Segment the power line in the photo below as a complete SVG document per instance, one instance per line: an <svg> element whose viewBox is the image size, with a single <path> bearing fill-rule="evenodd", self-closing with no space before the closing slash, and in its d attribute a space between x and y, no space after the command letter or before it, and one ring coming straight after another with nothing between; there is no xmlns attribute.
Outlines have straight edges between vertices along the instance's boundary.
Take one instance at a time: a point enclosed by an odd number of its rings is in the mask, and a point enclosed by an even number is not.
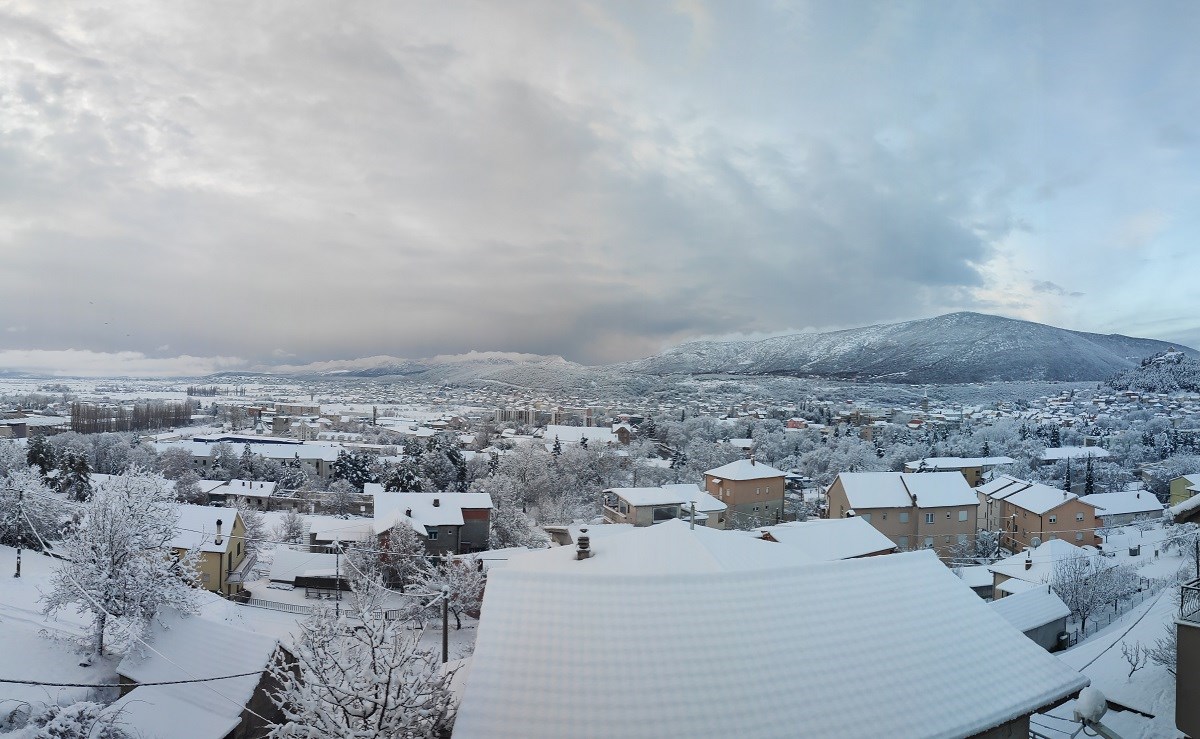
<svg viewBox="0 0 1200 739"><path fill-rule="evenodd" d="M205 678L199 678L168 681L163 681L128 683L71 683L51 682L5 678L0 678L0 683L52 687L116 688L188 684L260 675L262 671L256 671Z"/></svg>

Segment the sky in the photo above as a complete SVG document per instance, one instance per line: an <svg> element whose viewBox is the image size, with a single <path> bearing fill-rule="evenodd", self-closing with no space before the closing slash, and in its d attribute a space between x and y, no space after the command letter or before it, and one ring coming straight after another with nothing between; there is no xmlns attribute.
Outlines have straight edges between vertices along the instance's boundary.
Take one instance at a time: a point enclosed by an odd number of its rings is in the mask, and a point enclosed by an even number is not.
<svg viewBox="0 0 1200 739"><path fill-rule="evenodd" d="M0 369L175 375L378 355L417 357L477 351L529 352L594 364L639 358L692 338L760 336L886 323L972 309L1082 330L1158 338L1199 347L1200 115L1198 4L1186 2L590 2L71 2L14 0L0 10Z"/></svg>

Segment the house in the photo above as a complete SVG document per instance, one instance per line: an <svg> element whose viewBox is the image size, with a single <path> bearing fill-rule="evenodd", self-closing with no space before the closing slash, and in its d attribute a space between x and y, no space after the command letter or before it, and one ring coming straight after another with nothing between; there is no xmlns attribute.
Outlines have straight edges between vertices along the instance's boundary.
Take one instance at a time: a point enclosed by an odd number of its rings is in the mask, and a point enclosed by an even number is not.
<svg viewBox="0 0 1200 739"><path fill-rule="evenodd" d="M1003 476L978 490L990 503L986 504L988 529L1001 532L1001 545L1012 551L1019 551L1027 547L1035 547L1050 539L1068 539L1080 545L1100 545L1102 541L1095 531L1100 525L1095 507L1081 500L1076 494L1042 484Z"/></svg>
<svg viewBox="0 0 1200 739"><path fill-rule="evenodd" d="M1104 527L1114 527L1128 524L1139 518L1161 518L1164 513L1164 506L1155 495L1147 491L1118 491L1120 492L1098 493L1081 496L1080 501L1095 508L1098 525Z"/></svg>
<svg viewBox="0 0 1200 739"><path fill-rule="evenodd" d="M562 444L578 444L608 446L621 445L620 437L610 428L601 427L568 426L551 424L544 427L541 433L542 438L545 443L552 446L556 439Z"/></svg>
<svg viewBox="0 0 1200 739"><path fill-rule="evenodd" d="M931 457L905 464L905 472L951 471L957 471L961 473L971 487L977 487L990 478L990 473L999 465L1013 464L1014 460L1006 456L991 456L987 457Z"/></svg>
<svg viewBox="0 0 1200 739"><path fill-rule="evenodd" d="M275 492L277 486L277 482L254 481L235 479L221 482L207 491L210 503L235 507L240 506L245 506L262 510L268 510L270 501Z"/></svg>
<svg viewBox="0 0 1200 739"><path fill-rule="evenodd" d="M269 729L267 722L284 720L269 696L279 685L267 669L274 659L295 662L290 653L272 636L251 632L219 620L197 615L185 615L168 608L153 618L146 640L154 650L131 650L121 661L116 670L122 685L120 698L110 707L120 726L132 735L151 737L186 736L193 739L249 739L264 736ZM217 677L243 673L253 674L208 682L205 689L194 683L167 685L138 685L144 683Z"/></svg>
<svg viewBox="0 0 1200 739"><path fill-rule="evenodd" d="M627 523L637 526L647 526L673 519L690 520L694 509L696 523L713 528L725 529L727 505L692 484L674 484L658 487L616 488L605 489L600 495L601 510L606 522L614 524Z"/></svg>
<svg viewBox="0 0 1200 739"><path fill-rule="evenodd" d="M284 547L277 547L274 551L268 578L270 588L291 589L304 588L306 597L319 597L335 590L349 590L349 583L354 573L342 557L335 553L330 553L295 550Z"/></svg>
<svg viewBox="0 0 1200 739"><path fill-rule="evenodd" d="M168 546L181 556L190 551L199 550L197 566L201 587L227 597L242 590L242 584L255 564L254 557L247 556L244 525L237 509L183 504L178 506L175 534Z"/></svg>
<svg viewBox="0 0 1200 739"><path fill-rule="evenodd" d="M591 542L583 550L561 547L520 555L490 573L474 652L454 729L456 739L487 737L534 739L569 736L688 737L1028 737L1030 715L1068 699L1090 682L1008 625L928 551L827 562L807 562L794 549L752 538L671 521Z"/></svg>
<svg viewBox="0 0 1200 739"><path fill-rule="evenodd" d="M1036 588L1053 582L1055 570L1059 562L1095 554L1062 539L1051 539L1037 546L987 566L993 574L994 598L1001 599L1016 593Z"/></svg>
<svg viewBox="0 0 1200 739"><path fill-rule="evenodd" d="M1176 727L1186 735L1192 737L1200 737L1200 681L1193 677L1200 674L1200 577L1181 585L1179 618L1175 622L1177 644L1175 672L1176 676Z"/></svg>
<svg viewBox="0 0 1200 739"><path fill-rule="evenodd" d="M1200 522L1200 494L1172 506L1168 510L1168 514L1174 523Z"/></svg>
<svg viewBox="0 0 1200 739"><path fill-rule="evenodd" d="M253 454L282 463L297 461L322 480L332 480L332 467L343 447L324 444L314 444L285 439L268 439L268 437L242 436L237 438L253 439L253 441L230 443L226 435L196 438L180 441L156 442L153 447L160 453L172 448L178 448L187 451L192 457L192 468L201 478L206 477L218 467L218 460L214 458L214 449L223 441L233 447L235 453L240 455L247 445Z"/></svg>
<svg viewBox="0 0 1200 739"><path fill-rule="evenodd" d="M373 497L375 505L373 527L376 535L383 535L403 519L418 530L424 529L427 549L432 556L444 553L459 554L484 551L489 547L492 502L489 494L456 492L420 493L383 492L378 484L368 483L363 490Z"/></svg>
<svg viewBox="0 0 1200 739"><path fill-rule="evenodd" d="M948 471L919 473L882 472L864 473L840 473L827 492L829 518L856 516L862 518L890 539L902 550L913 548L933 548L942 557L949 556L954 546L964 546L974 542L977 530L978 498L961 473Z"/></svg>
<svg viewBox="0 0 1200 739"><path fill-rule="evenodd" d="M1067 460L1084 462L1087 458L1098 459L1104 459L1111 456L1109 451L1103 448L1094 446L1065 446L1063 447L1053 447L1045 449L1040 457L1040 464L1048 465Z"/></svg>
<svg viewBox="0 0 1200 739"><path fill-rule="evenodd" d="M759 529L759 538L797 548L816 561L826 561L883 555L897 552L897 547L893 541L860 517L833 519L816 519L800 522L791 522Z"/></svg>
<svg viewBox="0 0 1200 739"><path fill-rule="evenodd" d="M1200 473L1184 475L1170 480L1169 497L1169 504L1173 506L1195 496L1200 490Z"/></svg>
<svg viewBox="0 0 1200 739"><path fill-rule="evenodd" d="M753 523L778 523L783 521L784 491L786 473L765 464L758 463L753 456L747 459L741 459L704 472L705 491L728 506L728 516Z"/></svg>
<svg viewBox="0 0 1200 739"><path fill-rule="evenodd" d="M1070 615L1070 610L1050 586L1046 585L1028 590L992 601L989 605L1010 623L1034 642L1048 651L1055 651L1064 646L1059 637L1066 632L1066 622Z"/></svg>

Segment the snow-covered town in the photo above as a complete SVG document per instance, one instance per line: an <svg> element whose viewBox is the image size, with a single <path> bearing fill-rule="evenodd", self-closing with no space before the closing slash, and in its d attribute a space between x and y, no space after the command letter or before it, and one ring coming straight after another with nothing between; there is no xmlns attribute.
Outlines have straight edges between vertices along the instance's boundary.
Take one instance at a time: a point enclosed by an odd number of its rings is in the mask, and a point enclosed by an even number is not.
<svg viewBox="0 0 1200 739"><path fill-rule="evenodd" d="M1199 4L895 0L676 0L179 2L8 0L0 3L0 739L676 739L1200 739L1200 219Z"/></svg>

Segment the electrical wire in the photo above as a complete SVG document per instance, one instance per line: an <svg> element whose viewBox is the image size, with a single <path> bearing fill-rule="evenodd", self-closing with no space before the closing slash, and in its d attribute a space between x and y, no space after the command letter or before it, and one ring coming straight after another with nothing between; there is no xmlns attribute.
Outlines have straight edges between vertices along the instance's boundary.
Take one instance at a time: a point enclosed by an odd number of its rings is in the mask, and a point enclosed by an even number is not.
<svg viewBox="0 0 1200 739"><path fill-rule="evenodd" d="M263 671L256 671L205 678L185 679L181 680L128 683L74 683L52 682L5 678L0 678L0 683L37 686L54 687L112 688L120 688L188 684L260 675Z"/></svg>

